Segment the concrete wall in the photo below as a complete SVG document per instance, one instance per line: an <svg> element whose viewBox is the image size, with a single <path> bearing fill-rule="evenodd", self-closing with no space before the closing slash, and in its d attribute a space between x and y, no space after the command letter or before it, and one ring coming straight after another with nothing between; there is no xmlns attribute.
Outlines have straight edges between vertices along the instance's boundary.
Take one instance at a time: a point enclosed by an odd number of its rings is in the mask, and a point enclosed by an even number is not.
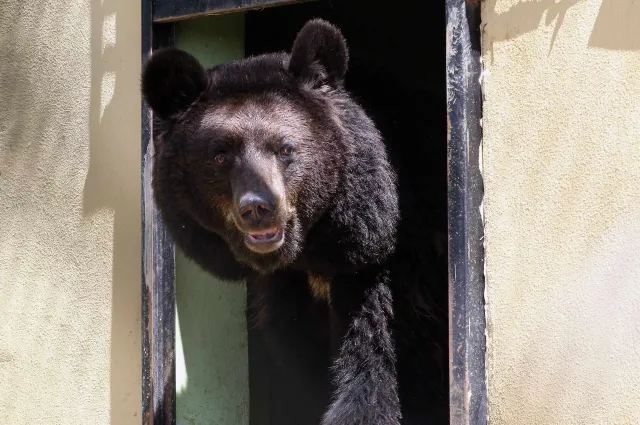
<svg viewBox="0 0 640 425"><path fill-rule="evenodd" d="M13 425L54 424L126 425L140 423L140 257L140 102L138 83L140 68L140 3L132 0L79 0L75 2L3 0L0 6L0 422Z"/></svg>
<svg viewBox="0 0 640 425"><path fill-rule="evenodd" d="M628 425L640 423L640 128L640 2L632 0L485 0L483 5L485 89L484 120L484 154L488 336L488 376L490 424L495 425L571 424Z"/></svg>
<svg viewBox="0 0 640 425"><path fill-rule="evenodd" d="M176 336L177 425L208 425L212 424L239 425L249 424L249 391L247 325L245 312L246 300L246 285L241 283L233 284L218 281L187 259L178 251L176 258L177 311ZM206 67L244 57L244 15L237 13L223 16L214 16L183 21L178 24L176 34L176 45L194 55Z"/></svg>

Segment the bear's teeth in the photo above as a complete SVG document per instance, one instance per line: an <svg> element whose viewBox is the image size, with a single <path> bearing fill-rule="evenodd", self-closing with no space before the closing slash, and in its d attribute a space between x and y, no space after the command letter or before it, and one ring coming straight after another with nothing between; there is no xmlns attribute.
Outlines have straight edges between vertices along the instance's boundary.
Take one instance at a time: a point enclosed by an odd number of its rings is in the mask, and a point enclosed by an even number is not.
<svg viewBox="0 0 640 425"><path fill-rule="evenodd" d="M272 230L272 231L257 233L253 233L249 234L255 239L260 240L268 239L272 238L277 234L278 230Z"/></svg>

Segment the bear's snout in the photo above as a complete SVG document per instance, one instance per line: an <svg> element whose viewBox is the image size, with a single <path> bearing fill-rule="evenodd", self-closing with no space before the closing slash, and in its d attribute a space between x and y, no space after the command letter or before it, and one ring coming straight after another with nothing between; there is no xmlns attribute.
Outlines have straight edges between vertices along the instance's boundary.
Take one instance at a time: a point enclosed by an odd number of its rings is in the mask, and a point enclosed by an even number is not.
<svg viewBox="0 0 640 425"><path fill-rule="evenodd" d="M272 252L280 248L284 241L284 230L286 219L282 211L284 190L283 182L276 168L244 159L245 165L234 170L231 182L233 197L234 220L238 229L244 236L245 245L252 251L261 254Z"/></svg>

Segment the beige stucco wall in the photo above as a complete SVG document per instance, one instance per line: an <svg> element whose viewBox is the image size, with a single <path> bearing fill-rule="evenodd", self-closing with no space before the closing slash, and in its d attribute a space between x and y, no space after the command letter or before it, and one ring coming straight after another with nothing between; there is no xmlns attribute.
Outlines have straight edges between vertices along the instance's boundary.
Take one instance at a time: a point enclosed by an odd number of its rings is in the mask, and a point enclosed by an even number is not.
<svg viewBox="0 0 640 425"><path fill-rule="evenodd" d="M487 285L489 415L491 425L573 425L640 424L640 4L633 0L486 0L483 5L484 81L484 146L486 275Z"/></svg>
<svg viewBox="0 0 640 425"><path fill-rule="evenodd" d="M0 4L0 423L11 424L127 425L140 423L140 102L138 91L140 52L140 3L133 0L28 1L4 0Z"/></svg>

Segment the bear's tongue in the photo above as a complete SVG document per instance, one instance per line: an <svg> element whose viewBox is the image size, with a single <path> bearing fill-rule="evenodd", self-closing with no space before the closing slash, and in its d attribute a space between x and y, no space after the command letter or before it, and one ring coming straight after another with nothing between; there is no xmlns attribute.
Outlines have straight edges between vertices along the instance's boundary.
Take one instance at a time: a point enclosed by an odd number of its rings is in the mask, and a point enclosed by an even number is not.
<svg viewBox="0 0 640 425"><path fill-rule="evenodd" d="M265 240L273 238L277 233L277 229L273 230L271 230L266 232L262 232L250 233L251 237L257 240Z"/></svg>

